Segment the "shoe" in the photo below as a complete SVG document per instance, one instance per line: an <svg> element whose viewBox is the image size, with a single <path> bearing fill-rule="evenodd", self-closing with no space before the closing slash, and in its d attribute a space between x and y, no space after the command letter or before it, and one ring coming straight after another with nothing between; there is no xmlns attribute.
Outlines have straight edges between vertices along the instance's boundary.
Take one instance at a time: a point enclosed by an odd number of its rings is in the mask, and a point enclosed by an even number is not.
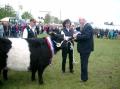
<svg viewBox="0 0 120 89"><path fill-rule="evenodd" d="M62 73L65 73L65 70L62 70Z"/></svg>
<svg viewBox="0 0 120 89"><path fill-rule="evenodd" d="M82 80L79 82L87 82L87 80Z"/></svg>
<svg viewBox="0 0 120 89"><path fill-rule="evenodd" d="M70 73L74 73L74 70L70 70Z"/></svg>

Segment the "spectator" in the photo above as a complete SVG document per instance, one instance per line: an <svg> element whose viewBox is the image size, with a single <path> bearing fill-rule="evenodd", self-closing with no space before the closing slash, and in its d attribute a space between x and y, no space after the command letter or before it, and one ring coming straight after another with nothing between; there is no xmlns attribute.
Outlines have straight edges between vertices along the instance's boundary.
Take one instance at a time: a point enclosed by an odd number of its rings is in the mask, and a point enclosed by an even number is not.
<svg viewBox="0 0 120 89"><path fill-rule="evenodd" d="M35 32L36 20L34 19L30 19L30 23L29 26L26 27L23 32L23 38L33 38L37 36Z"/></svg>
<svg viewBox="0 0 120 89"><path fill-rule="evenodd" d="M0 23L0 38L3 37L4 31L3 25L1 21Z"/></svg>

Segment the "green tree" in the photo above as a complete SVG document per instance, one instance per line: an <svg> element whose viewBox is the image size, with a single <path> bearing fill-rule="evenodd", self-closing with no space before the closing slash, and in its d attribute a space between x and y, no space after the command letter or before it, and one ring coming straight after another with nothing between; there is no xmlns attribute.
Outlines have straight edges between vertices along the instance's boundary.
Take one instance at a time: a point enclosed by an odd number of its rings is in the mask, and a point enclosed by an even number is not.
<svg viewBox="0 0 120 89"><path fill-rule="evenodd" d="M54 23L58 23L57 24L60 22L58 18L56 17L54 17Z"/></svg>
<svg viewBox="0 0 120 89"><path fill-rule="evenodd" d="M48 24L49 22L50 24L51 18L50 14L46 14L45 16L44 23Z"/></svg>
<svg viewBox="0 0 120 89"><path fill-rule="evenodd" d="M58 24L60 22L58 18L53 16L51 16L51 23L55 23Z"/></svg>
<svg viewBox="0 0 120 89"><path fill-rule="evenodd" d="M47 14L46 14L44 19L44 23L48 23L46 24L51 23L61 24L63 22L57 18L59 17L52 16L51 17L49 13Z"/></svg>
<svg viewBox="0 0 120 89"><path fill-rule="evenodd" d="M33 18L32 14L26 11L26 12L23 13L22 16L23 19L29 19Z"/></svg>
<svg viewBox="0 0 120 89"><path fill-rule="evenodd" d="M16 15L16 13L14 9L10 6L9 5L5 5L5 7L0 7L0 19L1 19L5 17L15 17Z"/></svg>

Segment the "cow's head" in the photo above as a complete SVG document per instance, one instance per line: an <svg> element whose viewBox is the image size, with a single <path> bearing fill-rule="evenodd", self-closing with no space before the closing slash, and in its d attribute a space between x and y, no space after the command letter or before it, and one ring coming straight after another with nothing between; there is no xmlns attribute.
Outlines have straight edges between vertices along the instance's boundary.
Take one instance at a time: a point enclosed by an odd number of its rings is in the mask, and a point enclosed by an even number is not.
<svg viewBox="0 0 120 89"><path fill-rule="evenodd" d="M48 34L51 36L51 40L55 42L57 45L57 47L60 47L63 42L64 41L69 42L67 41L71 41L75 38L72 37L68 37L61 34L57 34L52 32L53 33Z"/></svg>
<svg viewBox="0 0 120 89"><path fill-rule="evenodd" d="M58 48L59 46L64 40L64 35L58 34L52 32L52 33L49 34L51 38L51 40L55 43Z"/></svg>

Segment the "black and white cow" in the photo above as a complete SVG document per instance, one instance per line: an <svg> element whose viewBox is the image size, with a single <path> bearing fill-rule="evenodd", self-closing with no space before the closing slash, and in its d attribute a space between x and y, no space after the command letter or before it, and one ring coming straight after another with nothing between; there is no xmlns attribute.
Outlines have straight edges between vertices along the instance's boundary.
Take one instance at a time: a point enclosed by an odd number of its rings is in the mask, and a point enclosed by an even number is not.
<svg viewBox="0 0 120 89"><path fill-rule="evenodd" d="M0 38L0 74L2 71L3 75L3 77L6 81L8 79L7 76L8 69L10 69L20 71L26 71L30 70L32 72L32 76L31 77L32 81L35 80L35 74L38 70L38 79L40 84L44 83L43 82L43 77L42 77L44 70L51 62L52 56L61 48L57 46L57 43L61 43L64 39L64 37L63 35L51 34L50 36L43 38L32 38L28 39L16 38Z"/></svg>

